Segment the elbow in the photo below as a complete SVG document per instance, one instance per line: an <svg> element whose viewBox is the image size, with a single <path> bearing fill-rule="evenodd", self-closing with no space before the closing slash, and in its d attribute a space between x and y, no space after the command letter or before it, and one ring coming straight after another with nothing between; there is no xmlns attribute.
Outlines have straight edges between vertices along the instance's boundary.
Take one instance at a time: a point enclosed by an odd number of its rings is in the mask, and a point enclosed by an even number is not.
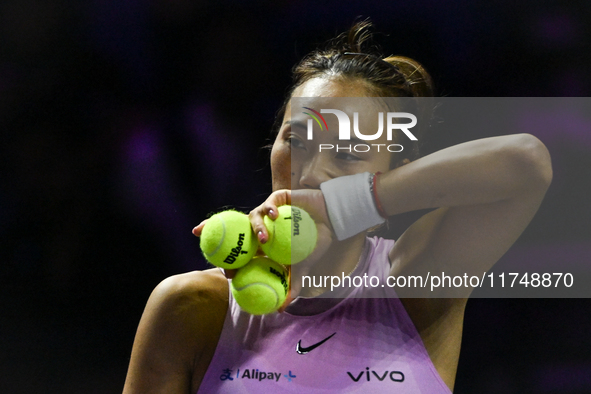
<svg viewBox="0 0 591 394"><path fill-rule="evenodd" d="M550 154L545 145L536 137L530 134L520 134L513 137L516 139L513 143L513 160L516 172L522 176L521 185L529 191L536 190L545 194L551 183L553 174Z"/></svg>

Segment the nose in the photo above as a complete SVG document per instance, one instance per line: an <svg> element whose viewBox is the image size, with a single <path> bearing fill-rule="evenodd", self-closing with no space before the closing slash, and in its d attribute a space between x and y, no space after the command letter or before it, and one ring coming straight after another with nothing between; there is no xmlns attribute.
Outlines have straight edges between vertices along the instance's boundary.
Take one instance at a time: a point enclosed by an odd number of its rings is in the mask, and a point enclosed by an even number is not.
<svg viewBox="0 0 591 394"><path fill-rule="evenodd" d="M321 155L315 155L311 160L303 164L301 168L301 173L299 177L298 187L306 189L320 189L320 184L333 178L329 162Z"/></svg>

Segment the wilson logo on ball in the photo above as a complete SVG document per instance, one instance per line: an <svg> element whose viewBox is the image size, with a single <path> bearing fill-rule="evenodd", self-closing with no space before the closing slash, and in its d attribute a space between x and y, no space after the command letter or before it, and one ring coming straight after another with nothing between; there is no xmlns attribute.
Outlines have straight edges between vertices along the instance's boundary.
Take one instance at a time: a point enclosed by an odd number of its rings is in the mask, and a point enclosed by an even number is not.
<svg viewBox="0 0 591 394"><path fill-rule="evenodd" d="M300 225L299 223L302 219L302 215L300 210L295 208L292 208L293 223L292 224L292 235L296 236L300 234Z"/></svg>
<svg viewBox="0 0 591 394"><path fill-rule="evenodd" d="M283 287L284 287L286 293L287 293L287 289L288 287L286 278L284 274L283 273L276 270L272 267L268 267L270 268L270 272L279 278Z"/></svg>
<svg viewBox="0 0 591 394"><path fill-rule="evenodd" d="M240 232L236 248L232 248L230 254L224 259L224 263L228 264L232 264L236 261L236 257L240 255L241 254L248 254L248 250L242 250L242 249L244 242L245 234Z"/></svg>

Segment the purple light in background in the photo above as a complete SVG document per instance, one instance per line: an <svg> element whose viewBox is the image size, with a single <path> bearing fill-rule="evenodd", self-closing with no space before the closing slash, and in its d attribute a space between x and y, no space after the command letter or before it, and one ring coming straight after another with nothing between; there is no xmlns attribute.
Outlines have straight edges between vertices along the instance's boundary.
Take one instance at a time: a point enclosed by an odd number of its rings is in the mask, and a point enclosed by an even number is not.
<svg viewBox="0 0 591 394"><path fill-rule="evenodd" d="M558 104L553 106L552 110L543 107L530 110L526 109L523 110L517 121L518 130L535 135L546 143L554 143L558 142L582 145L591 148L591 116L582 105L577 105L577 101L572 101L573 106L569 105L569 101L565 100L557 99Z"/></svg>
<svg viewBox="0 0 591 394"><path fill-rule="evenodd" d="M153 131L147 129L143 129L133 134L127 142L127 147L126 151L130 159L135 162L139 162L150 161L154 159L158 156L159 151L157 139Z"/></svg>
<svg viewBox="0 0 591 394"><path fill-rule="evenodd" d="M559 392L563 393L578 392L591 392L591 364L573 364L569 365L548 365L540 367L533 373L532 380L537 387L538 392Z"/></svg>
<svg viewBox="0 0 591 394"><path fill-rule="evenodd" d="M135 89L146 88L153 71L153 58L150 46L151 34L149 26L150 20L149 10L150 6L149 2L144 0L127 0L116 2L101 0L92 0L84 4L84 28L90 44L104 54L106 58L112 59L126 71L126 82L131 82Z"/></svg>
<svg viewBox="0 0 591 394"><path fill-rule="evenodd" d="M562 12L556 12L558 13L540 15L532 22L532 34L535 40L543 46L561 47L575 44L579 36L577 23L572 16Z"/></svg>
<svg viewBox="0 0 591 394"><path fill-rule="evenodd" d="M200 169L202 176L207 182L204 192L211 196L215 204L228 204L229 199L234 198L238 189L244 196L249 194L250 182L243 177L250 169L250 161L248 155L253 153L249 145L249 136L239 129L235 129L228 125L221 116L217 116L215 109L211 104L198 102L187 106L185 110L185 127L188 133L187 137L190 142L190 148L194 157L196 167Z"/></svg>
<svg viewBox="0 0 591 394"><path fill-rule="evenodd" d="M555 87L554 89L560 96L569 97L582 97L589 96L589 89L588 76L583 71L576 69L568 69L562 71L557 75L554 83Z"/></svg>
<svg viewBox="0 0 591 394"><path fill-rule="evenodd" d="M499 261L497 268L501 265L505 267L514 267L522 271L539 272L591 272L591 267L589 263L591 260L591 245L584 242L577 243L573 242L565 242L563 243L555 243L544 245L513 247Z"/></svg>
<svg viewBox="0 0 591 394"><path fill-rule="evenodd" d="M197 224L190 221L189 206L180 192L179 187L175 182L168 165L170 158L157 128L143 124L137 126L132 130L128 139L123 148L120 170L119 199L131 216L140 221L146 227L148 231L156 234L161 241L160 245L166 254L171 255L171 260L180 271L187 271L198 268L198 254L196 254L195 240L191 233L192 227Z"/></svg>
<svg viewBox="0 0 591 394"><path fill-rule="evenodd" d="M162 163L162 154L159 144L158 137L155 131L147 127L143 126L135 130L131 135L125 146L123 171L125 171L126 195L134 200L133 208L140 211L146 209L150 210L150 206L156 207L163 204L168 205L166 191L170 188L167 184L169 176ZM150 212L152 215L157 212ZM141 212L145 214L148 212Z"/></svg>
<svg viewBox="0 0 591 394"><path fill-rule="evenodd" d="M192 147L201 154L206 156L208 160L215 162L222 162L227 160L228 156L227 150L230 148L231 140L215 121L212 106L208 104L190 106L187 110L187 121L190 132L190 137L193 143Z"/></svg>

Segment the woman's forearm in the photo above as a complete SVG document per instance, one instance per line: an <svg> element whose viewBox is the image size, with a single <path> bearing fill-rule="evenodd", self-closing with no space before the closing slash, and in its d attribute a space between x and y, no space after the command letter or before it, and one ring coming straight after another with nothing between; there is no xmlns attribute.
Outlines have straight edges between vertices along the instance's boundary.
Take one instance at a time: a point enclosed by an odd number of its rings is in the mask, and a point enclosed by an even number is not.
<svg viewBox="0 0 591 394"><path fill-rule="evenodd" d="M527 134L514 135L495 137L471 141L447 148L429 155L384 174L378 178L376 187L379 199L388 216L420 209L484 204L518 197L527 193L545 193L552 177L552 172L549 153L544 145L534 136Z"/></svg>

